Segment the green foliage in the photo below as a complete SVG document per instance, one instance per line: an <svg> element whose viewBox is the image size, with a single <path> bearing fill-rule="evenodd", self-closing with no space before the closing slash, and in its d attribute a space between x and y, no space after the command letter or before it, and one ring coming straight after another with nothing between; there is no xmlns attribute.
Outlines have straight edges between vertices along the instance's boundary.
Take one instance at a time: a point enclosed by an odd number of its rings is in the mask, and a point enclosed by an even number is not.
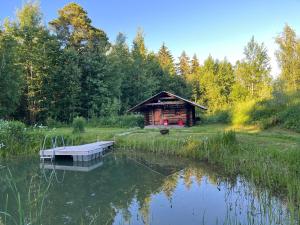
<svg viewBox="0 0 300 225"><path fill-rule="evenodd" d="M46 125L50 128L57 128L62 127L65 125L61 122L57 121L54 119L50 117L48 117L45 122L46 122Z"/></svg>
<svg viewBox="0 0 300 225"><path fill-rule="evenodd" d="M256 101L254 100L250 100L242 102L237 102L234 106L232 112L232 123L235 125L241 125L248 124L251 120L251 113L256 103Z"/></svg>
<svg viewBox="0 0 300 225"><path fill-rule="evenodd" d="M24 124L22 122L16 121L8 121L0 120L0 156L4 157L6 156L10 156L19 154L19 155L28 153L36 150L36 147L40 145L41 139L41 134L42 133L38 132L31 133L31 129L26 128ZM36 130L40 130L37 126Z"/></svg>
<svg viewBox="0 0 300 225"><path fill-rule="evenodd" d="M88 125L92 127L119 127L123 128L138 127L143 128L144 126L144 117L141 115L124 115L120 116L113 116L107 117L93 118L88 121Z"/></svg>
<svg viewBox="0 0 300 225"><path fill-rule="evenodd" d="M82 117L75 117L73 120L72 125L73 129L73 133L83 133L85 130L86 120Z"/></svg>
<svg viewBox="0 0 300 225"><path fill-rule="evenodd" d="M101 48L102 50L109 47L108 39L106 34L101 30L96 28L91 25L91 20L88 16L86 11L79 5L75 3L70 3L59 10L59 17L50 22L51 27L55 30L56 34L62 45L62 46L73 47L76 49L79 49L83 47L94 48Z"/></svg>
<svg viewBox="0 0 300 225"><path fill-rule="evenodd" d="M4 141L5 142L8 140L17 143L23 143L25 139L25 126L22 122L16 121L8 121L0 120L0 140Z"/></svg>
<svg viewBox="0 0 300 225"><path fill-rule="evenodd" d="M283 126L284 127L295 131L300 132L300 111L300 102L299 104L290 106L285 110L283 112L279 113L279 121L282 122Z"/></svg>
<svg viewBox="0 0 300 225"><path fill-rule="evenodd" d="M300 55L300 42L294 30L290 26L286 25L282 33L276 37L276 42L280 48L276 53L278 61L281 67L280 79L284 83L284 87L287 92L292 92L299 91L300 87L300 63L299 59Z"/></svg>
<svg viewBox="0 0 300 225"><path fill-rule="evenodd" d="M253 36L245 48L244 51L245 58L240 62L237 63L236 73L236 77L240 85L245 88L248 92L248 96L251 96L251 98L265 98L270 96L270 84L271 80L270 73L270 60L265 47L263 43L259 44L254 40Z"/></svg>
<svg viewBox="0 0 300 225"><path fill-rule="evenodd" d="M234 83L233 70L232 65L225 59L220 62L218 60L214 60L210 55L205 61L203 67L201 68L200 79L200 88L201 96L199 100L200 103L208 107L208 110L213 113L219 111L224 110L224 108L227 108L230 103L230 95L233 83Z"/></svg>
<svg viewBox="0 0 300 225"><path fill-rule="evenodd" d="M1 55L0 64L0 108L0 118L10 117L16 110L20 103L20 102L22 79L21 67L17 63L19 58L18 53L17 42L14 38L8 31L2 33L0 30L0 57Z"/></svg>
<svg viewBox="0 0 300 225"><path fill-rule="evenodd" d="M174 60L172 55L168 48L166 46L164 42L163 44L159 50L157 56L159 63L164 72L168 74L169 75L173 76L176 74Z"/></svg>
<svg viewBox="0 0 300 225"><path fill-rule="evenodd" d="M179 75L180 75L186 79L187 79L190 73L191 73L191 69L190 60L185 51L184 50L179 58L179 62L178 65Z"/></svg>
<svg viewBox="0 0 300 225"><path fill-rule="evenodd" d="M285 128L300 132L299 119L300 119L299 115L300 105L300 96L298 93L290 94L286 94L282 93L274 93L272 98L258 102L254 105L252 110L250 114L250 121L259 125L264 129L276 126L281 126Z"/></svg>
<svg viewBox="0 0 300 225"><path fill-rule="evenodd" d="M53 118L58 121L70 123L74 117L78 115L81 108L80 96L81 90L81 84L80 80L82 75L81 73L81 69L78 64L79 64L79 57L76 51L72 48L68 48L63 50L60 54L59 58L60 66L57 66L52 75L49 79L49 99L51 99L49 106L49 116Z"/></svg>
<svg viewBox="0 0 300 225"><path fill-rule="evenodd" d="M295 31L287 25L282 32L275 40L279 47L277 56L281 69L280 79L272 85L269 58L265 46L256 42L253 36L244 49L245 57L233 65L225 59L220 61L209 56L201 65L196 55L191 58L183 51L176 66L174 62L174 58L164 43L158 53L150 52L146 47L143 31L139 29L130 49L126 43L126 38L122 33L118 34L115 43L110 43L105 32L98 28L93 26L87 12L79 5L75 3L69 3L59 10L58 17L49 23L51 30L44 23L39 4L32 2L26 4L18 11L15 21L6 20L0 31L0 90L0 118L21 120L29 124L48 123L56 127L60 125L46 118L52 118L57 122L66 124L71 123L74 118L79 115L90 121L97 120L99 124L123 127L130 126L142 126L138 119L128 116L120 117L130 108L160 91L169 91L208 107L209 113L204 120L208 123L217 122L226 123L231 120L235 124L255 123L264 128L280 125L288 129L299 131L297 111L299 105L283 95L289 95L299 90L300 72L300 45ZM271 96L271 90L277 88L281 86L282 96Z"/></svg>
<svg viewBox="0 0 300 225"><path fill-rule="evenodd" d="M231 122L231 114L229 110L223 111L217 111L217 112L204 115L203 116L203 122L206 123L210 124L211 123L222 123L226 124Z"/></svg>

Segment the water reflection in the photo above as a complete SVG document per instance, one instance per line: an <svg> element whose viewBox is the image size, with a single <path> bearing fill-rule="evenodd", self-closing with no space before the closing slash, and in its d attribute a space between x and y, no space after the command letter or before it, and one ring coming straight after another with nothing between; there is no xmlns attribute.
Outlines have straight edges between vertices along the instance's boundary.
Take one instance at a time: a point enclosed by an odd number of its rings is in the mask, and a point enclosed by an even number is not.
<svg viewBox="0 0 300 225"><path fill-rule="evenodd" d="M97 163L88 165L67 164L43 165L40 170L36 159L5 162L10 167L24 205L22 205L26 220L36 224L153 224L272 224L288 224L284 205L279 199L269 196L265 190L259 190L240 178L228 179L216 168L179 158L168 158L150 154L140 154L127 152L126 154L112 154L104 158ZM1 200L0 210L9 212L16 220L20 216L13 193L10 188L5 177L6 170L1 170L0 186ZM14 224L10 219L6 218L8 224ZM7 193L9 198L6 205ZM81 172L90 170L88 173ZM43 204L38 203L43 200Z"/></svg>
<svg viewBox="0 0 300 225"><path fill-rule="evenodd" d="M103 165L103 160L102 158L98 158L90 161L74 161L70 160L58 161L53 162L47 161L40 163L40 168L43 170L47 170L54 171L58 170L67 171L88 172L89 172Z"/></svg>

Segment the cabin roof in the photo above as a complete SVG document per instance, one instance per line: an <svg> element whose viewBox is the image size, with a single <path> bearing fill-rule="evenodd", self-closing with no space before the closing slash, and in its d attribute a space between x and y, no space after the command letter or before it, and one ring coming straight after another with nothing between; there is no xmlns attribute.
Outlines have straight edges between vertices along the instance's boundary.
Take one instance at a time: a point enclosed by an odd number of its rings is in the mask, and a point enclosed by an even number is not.
<svg viewBox="0 0 300 225"><path fill-rule="evenodd" d="M142 106L153 99L154 99L159 96L165 94L169 96L174 97L180 100L184 101L184 102L194 106L200 108L204 110L206 110L208 109L204 106L200 105L196 103L186 99L179 96L166 91L162 91L152 96L144 101L129 109L127 112L131 112L136 111Z"/></svg>

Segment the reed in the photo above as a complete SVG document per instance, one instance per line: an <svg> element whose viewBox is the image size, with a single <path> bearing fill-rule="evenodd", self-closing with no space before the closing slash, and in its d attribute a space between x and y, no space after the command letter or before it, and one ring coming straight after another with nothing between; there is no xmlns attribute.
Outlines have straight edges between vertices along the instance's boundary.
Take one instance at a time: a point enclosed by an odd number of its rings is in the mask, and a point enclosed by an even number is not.
<svg viewBox="0 0 300 225"><path fill-rule="evenodd" d="M207 137L203 137L187 136L181 137L172 133L169 135L158 135L154 132L149 134L134 134L117 138L117 148L121 150L124 149L147 152L157 153L165 155L171 155L192 158L200 161L204 161L221 168L226 175L234 177L240 175L260 187L266 188L286 201L292 217L298 219L300 214L300 175L300 151L293 149L286 151L281 151L277 149L262 149L257 147L253 144L239 142L235 131L226 131Z"/></svg>
<svg viewBox="0 0 300 225"><path fill-rule="evenodd" d="M4 210L0 212L0 216L4 225L9 224L21 225L30 224L42 224L42 217L45 199L47 195L46 195L52 183L53 173L51 174L47 184L43 185L39 181L38 176L32 176L28 187L27 194L22 194L22 188L18 187L17 183L14 178L10 170L7 168L6 182L10 191L10 194L6 196L6 200ZM11 211L8 210L8 205L13 205L15 210Z"/></svg>

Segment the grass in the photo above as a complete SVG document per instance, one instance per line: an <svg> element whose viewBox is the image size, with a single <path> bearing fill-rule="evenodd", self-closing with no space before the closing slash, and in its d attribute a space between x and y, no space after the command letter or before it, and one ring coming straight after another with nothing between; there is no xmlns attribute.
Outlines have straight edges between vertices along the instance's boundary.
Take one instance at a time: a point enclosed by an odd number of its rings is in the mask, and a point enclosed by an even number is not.
<svg viewBox="0 0 300 225"><path fill-rule="evenodd" d="M118 147L122 149L131 149L139 151L144 151L184 157L188 157L207 162L222 168L224 172L230 177L242 176L262 188L266 188L276 195L282 198L288 206L293 218L298 219L300 215L300 154L300 135L297 133L276 128L262 131L255 126L247 127L235 127L224 125L206 125L187 129L171 130L170 135L161 136L157 130L136 131L118 139Z"/></svg>
<svg viewBox="0 0 300 225"><path fill-rule="evenodd" d="M67 144L79 144L91 142L98 140L116 140L116 148L134 150L144 152L151 152L163 154L197 159L219 167L227 176L232 177L242 176L259 187L265 188L283 199L291 212L292 218L297 220L300 215L300 146L300 134L287 130L276 128L265 130L261 130L255 126L232 126L221 124L213 124L209 125L203 125L180 129L172 129L169 135L161 135L157 129L143 129L137 128L133 129L119 128L87 128L84 133L73 134L73 128L43 129L38 131L34 130L29 132L39 132L38 137L63 135L67 140ZM36 152L40 149L37 144L32 152Z"/></svg>
<svg viewBox="0 0 300 225"><path fill-rule="evenodd" d="M33 134L33 137L39 137L34 141L35 145L31 153L37 153L40 147L40 143L45 136L53 137L59 135L64 136L68 144L79 144L92 142L98 140L115 140L117 149L127 149L142 152L149 152L195 159L199 161L204 161L219 168L229 177L233 177L242 176L259 187L268 189L274 194L282 198L290 210L292 221L299 219L300 213L300 134L287 130L276 128L265 130L261 130L255 126L232 126L221 124L209 124L180 129L171 129L169 135L161 135L157 129L123 128L86 128L85 132L77 134L73 134L73 129L67 127L55 129L28 130ZM14 154L19 154L17 150Z"/></svg>

